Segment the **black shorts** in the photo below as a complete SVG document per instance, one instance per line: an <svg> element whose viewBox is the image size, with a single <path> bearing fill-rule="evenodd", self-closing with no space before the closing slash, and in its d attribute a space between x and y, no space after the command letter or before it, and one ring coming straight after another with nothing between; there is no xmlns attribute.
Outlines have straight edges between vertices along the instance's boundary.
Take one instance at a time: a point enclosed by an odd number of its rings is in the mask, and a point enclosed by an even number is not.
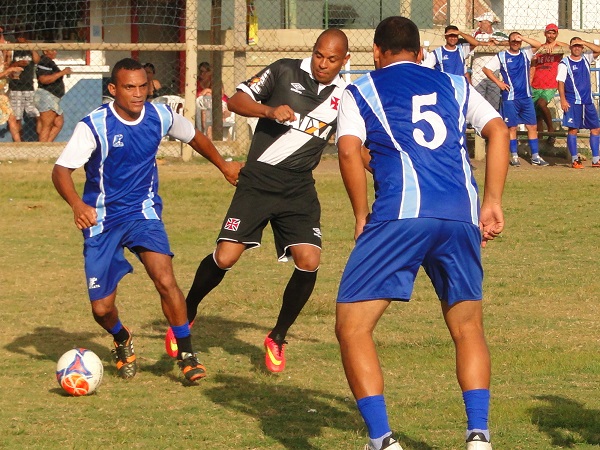
<svg viewBox="0 0 600 450"><path fill-rule="evenodd" d="M270 221L273 232L278 259L284 260L290 255L289 246L307 244L321 248L320 205L316 192L314 179L311 172L298 173L278 168L264 163L253 162L246 165L240 173L237 187L217 241L225 240L243 243L249 248L260 246L263 230Z"/></svg>

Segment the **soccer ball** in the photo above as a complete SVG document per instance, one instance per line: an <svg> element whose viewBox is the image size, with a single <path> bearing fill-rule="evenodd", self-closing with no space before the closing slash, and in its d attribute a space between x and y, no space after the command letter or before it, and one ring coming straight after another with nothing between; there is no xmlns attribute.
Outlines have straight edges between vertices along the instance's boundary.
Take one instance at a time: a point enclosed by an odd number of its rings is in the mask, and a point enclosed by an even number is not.
<svg viewBox="0 0 600 450"><path fill-rule="evenodd" d="M59 385L69 394L73 396L81 396L93 393L100 384L103 376L103 366L101 361L97 355L90 350L82 348L75 348L64 353L60 358L57 364L56 377Z"/></svg>

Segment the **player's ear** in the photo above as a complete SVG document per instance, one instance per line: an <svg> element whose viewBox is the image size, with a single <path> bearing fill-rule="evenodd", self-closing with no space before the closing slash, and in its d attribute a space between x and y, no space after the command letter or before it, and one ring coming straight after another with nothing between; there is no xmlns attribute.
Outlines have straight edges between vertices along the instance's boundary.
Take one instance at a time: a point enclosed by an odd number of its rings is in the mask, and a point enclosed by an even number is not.
<svg viewBox="0 0 600 450"><path fill-rule="evenodd" d="M416 63L420 65L423 59L423 47L421 46L418 51L417 56Z"/></svg>
<svg viewBox="0 0 600 450"><path fill-rule="evenodd" d="M380 62L381 52L379 47L375 44L373 44L373 59L376 70L377 69L380 67Z"/></svg>
<svg viewBox="0 0 600 450"><path fill-rule="evenodd" d="M107 86L107 88L110 94L114 97L116 93L116 87L114 83L109 83Z"/></svg>

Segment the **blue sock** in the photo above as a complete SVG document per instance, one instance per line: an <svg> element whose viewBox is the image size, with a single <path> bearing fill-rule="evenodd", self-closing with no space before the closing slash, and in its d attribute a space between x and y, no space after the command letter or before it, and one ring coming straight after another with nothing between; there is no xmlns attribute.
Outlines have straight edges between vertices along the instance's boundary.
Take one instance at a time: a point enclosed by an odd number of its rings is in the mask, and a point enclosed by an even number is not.
<svg viewBox="0 0 600 450"><path fill-rule="evenodd" d="M115 335L119 333L122 330L123 326L119 318L117 322L115 325L115 326L108 330L107 330L110 334Z"/></svg>
<svg viewBox="0 0 600 450"><path fill-rule="evenodd" d="M537 138L533 139L529 139L528 141L532 156L532 159L539 159L539 142Z"/></svg>
<svg viewBox="0 0 600 450"><path fill-rule="evenodd" d="M490 394L489 389L476 389L463 392L463 396L467 417L467 430L488 430L488 418L490 399Z"/></svg>
<svg viewBox="0 0 600 450"><path fill-rule="evenodd" d="M600 155L600 135L590 135L590 145L592 153L593 158L593 162L598 162L598 158Z"/></svg>
<svg viewBox="0 0 600 450"><path fill-rule="evenodd" d="M567 137L567 147L572 157L572 161L575 161L577 158L577 137L576 135L568 134Z"/></svg>
<svg viewBox="0 0 600 450"><path fill-rule="evenodd" d="M383 395L377 395L362 398L356 401L358 408L368 429L369 437L372 439L378 439L391 432L389 425L385 402Z"/></svg>
<svg viewBox="0 0 600 450"><path fill-rule="evenodd" d="M518 143L517 139L511 139L510 142L510 147L511 156L513 157L517 157L518 149Z"/></svg>
<svg viewBox="0 0 600 450"><path fill-rule="evenodd" d="M190 330L189 323L187 320L183 325L177 326L171 326L174 335L176 339L181 338L185 338L189 336L190 336Z"/></svg>

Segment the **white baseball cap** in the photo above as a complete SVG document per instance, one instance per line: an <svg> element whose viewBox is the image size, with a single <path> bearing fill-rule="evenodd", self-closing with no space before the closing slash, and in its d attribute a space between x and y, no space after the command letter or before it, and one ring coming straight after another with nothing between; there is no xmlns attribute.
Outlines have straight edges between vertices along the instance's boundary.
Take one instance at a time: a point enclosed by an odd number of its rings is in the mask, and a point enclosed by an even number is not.
<svg viewBox="0 0 600 450"><path fill-rule="evenodd" d="M488 11L475 18L475 20L479 22L482 21L490 21L488 22L495 23L500 21L498 19L493 12L489 11Z"/></svg>

